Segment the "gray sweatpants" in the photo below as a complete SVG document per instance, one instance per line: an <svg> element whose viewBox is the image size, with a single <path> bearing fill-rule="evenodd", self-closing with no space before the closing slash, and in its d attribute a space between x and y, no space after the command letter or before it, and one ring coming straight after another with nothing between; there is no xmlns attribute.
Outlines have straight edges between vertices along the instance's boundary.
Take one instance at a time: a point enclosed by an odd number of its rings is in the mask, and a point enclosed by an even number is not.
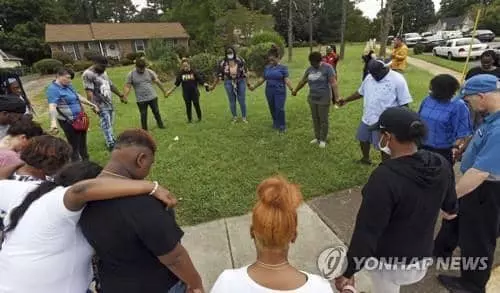
<svg viewBox="0 0 500 293"><path fill-rule="evenodd" d="M328 134L329 126L329 114L330 104L320 105L322 104L317 104L309 102L311 110L313 124L315 137L317 139L320 141L326 142Z"/></svg>

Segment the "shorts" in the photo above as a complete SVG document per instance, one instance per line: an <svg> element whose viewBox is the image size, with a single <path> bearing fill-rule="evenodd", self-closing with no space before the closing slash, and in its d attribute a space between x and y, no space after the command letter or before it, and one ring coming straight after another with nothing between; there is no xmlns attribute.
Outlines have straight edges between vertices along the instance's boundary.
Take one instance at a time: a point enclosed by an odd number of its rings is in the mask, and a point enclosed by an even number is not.
<svg viewBox="0 0 500 293"><path fill-rule="evenodd" d="M358 128L356 138L358 140L361 142L365 142L369 143L373 145L375 149L379 150L379 146L378 146L380 139L380 131L373 131L369 129L370 126L362 122L361 122Z"/></svg>

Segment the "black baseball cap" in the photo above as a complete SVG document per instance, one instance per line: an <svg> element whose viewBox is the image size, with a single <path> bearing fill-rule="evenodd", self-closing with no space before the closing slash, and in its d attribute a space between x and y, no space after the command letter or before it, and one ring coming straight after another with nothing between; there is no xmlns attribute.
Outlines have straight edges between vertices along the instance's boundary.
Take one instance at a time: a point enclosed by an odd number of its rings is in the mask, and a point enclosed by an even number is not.
<svg viewBox="0 0 500 293"><path fill-rule="evenodd" d="M381 115L378 122L374 125L370 126L370 130L374 131L376 130L385 131L394 134L400 138L406 138L410 139L410 132L411 128L418 124L423 126L423 123L418 114L406 107L393 107L385 110Z"/></svg>

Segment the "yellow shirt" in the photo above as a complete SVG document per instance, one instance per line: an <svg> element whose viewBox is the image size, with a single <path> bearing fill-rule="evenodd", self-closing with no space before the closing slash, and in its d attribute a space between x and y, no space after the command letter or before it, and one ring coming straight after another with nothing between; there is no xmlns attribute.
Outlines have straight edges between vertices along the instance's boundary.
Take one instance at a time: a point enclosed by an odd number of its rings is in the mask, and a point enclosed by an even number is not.
<svg viewBox="0 0 500 293"><path fill-rule="evenodd" d="M395 70L405 70L407 66L408 48L405 44L402 44L401 46L397 48L393 48L392 55L392 61L391 68Z"/></svg>

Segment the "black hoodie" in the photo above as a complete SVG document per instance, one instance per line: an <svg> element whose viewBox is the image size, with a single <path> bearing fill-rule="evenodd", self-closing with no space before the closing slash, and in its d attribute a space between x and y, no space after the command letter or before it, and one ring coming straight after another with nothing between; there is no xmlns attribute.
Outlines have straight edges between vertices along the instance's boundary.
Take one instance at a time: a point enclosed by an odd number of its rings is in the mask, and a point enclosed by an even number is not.
<svg viewBox="0 0 500 293"><path fill-rule="evenodd" d="M356 224L348 252L348 258L349 264L344 276L349 278L363 266L356 267L355 257L359 259L372 257L383 258L394 257L400 262L404 261L408 264L415 260L432 256L434 229L440 209L452 214L457 213L458 207L454 176L448 162L442 156L426 151L420 151L413 155L385 161L374 171L362 191L363 200L357 216Z"/></svg>

